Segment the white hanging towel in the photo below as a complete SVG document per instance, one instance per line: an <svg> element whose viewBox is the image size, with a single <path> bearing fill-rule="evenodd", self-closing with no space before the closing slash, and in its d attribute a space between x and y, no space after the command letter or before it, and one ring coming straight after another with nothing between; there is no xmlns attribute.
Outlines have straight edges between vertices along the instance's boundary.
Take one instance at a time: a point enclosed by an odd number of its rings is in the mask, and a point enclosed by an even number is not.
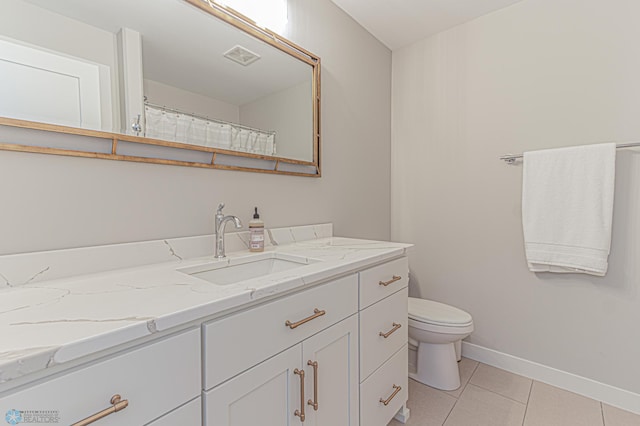
<svg viewBox="0 0 640 426"><path fill-rule="evenodd" d="M582 273L604 276L607 270L611 239L614 190L616 145L612 143L590 145L528 152L524 152L522 211L525 248L529 269L534 272L547 272Z"/></svg>

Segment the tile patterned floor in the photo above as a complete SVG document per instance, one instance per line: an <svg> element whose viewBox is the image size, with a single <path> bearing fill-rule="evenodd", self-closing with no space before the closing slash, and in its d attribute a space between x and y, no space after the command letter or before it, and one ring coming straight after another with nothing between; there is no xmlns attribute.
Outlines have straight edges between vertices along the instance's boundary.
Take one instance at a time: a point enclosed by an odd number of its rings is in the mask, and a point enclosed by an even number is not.
<svg viewBox="0 0 640 426"><path fill-rule="evenodd" d="M463 358L459 365L462 385L458 390L446 392L429 387L409 379L409 398L408 405L412 414L406 426L595 426L640 426L640 416L573 393L468 359ZM392 420L389 426L402 426L399 422Z"/></svg>

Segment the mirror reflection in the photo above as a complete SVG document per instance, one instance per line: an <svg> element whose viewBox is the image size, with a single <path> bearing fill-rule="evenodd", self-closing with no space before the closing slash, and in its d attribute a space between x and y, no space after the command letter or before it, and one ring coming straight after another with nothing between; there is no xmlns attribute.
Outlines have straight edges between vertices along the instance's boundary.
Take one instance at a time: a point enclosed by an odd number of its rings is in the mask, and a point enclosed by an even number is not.
<svg viewBox="0 0 640 426"><path fill-rule="evenodd" d="M5 117L148 137L162 140L311 162L316 160L314 153L313 66L230 25L183 0L113 0L105 1L67 0L0 0L3 4L0 22L0 115Z"/></svg>

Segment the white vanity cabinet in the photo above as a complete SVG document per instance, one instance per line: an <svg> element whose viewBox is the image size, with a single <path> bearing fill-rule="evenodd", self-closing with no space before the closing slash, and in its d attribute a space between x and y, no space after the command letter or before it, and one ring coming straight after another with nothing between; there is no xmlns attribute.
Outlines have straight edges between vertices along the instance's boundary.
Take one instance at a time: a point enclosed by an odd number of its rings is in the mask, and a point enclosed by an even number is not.
<svg viewBox="0 0 640 426"><path fill-rule="evenodd" d="M23 411L23 422L29 424L28 417L44 412L58 417L58 424L71 425L113 407L111 400L114 395L120 395L121 401L118 405L119 410L108 414L94 423L101 426L145 425L157 418L161 426L159 417L199 397L201 391L200 368L200 334L198 329L193 329L127 351L123 353L33 385L0 398L0 408L3 414L10 410Z"/></svg>
<svg viewBox="0 0 640 426"><path fill-rule="evenodd" d="M358 373L358 298L357 275L351 275L225 318L205 325L205 385L211 388L204 392L205 420L206 425L243 426L253 424L280 426L300 424L304 412L304 424L310 425L355 426L359 424L358 411L359 378Z"/></svg>
<svg viewBox="0 0 640 426"><path fill-rule="evenodd" d="M254 291L273 291L269 299L251 301L225 314L212 308L209 319L191 319L190 329L180 331L164 330L153 339L128 343L120 352L61 371L0 394L0 412L49 412L59 416L57 423L71 425L97 414L96 425L157 426L181 425L190 426L300 426L385 426L394 416L401 421L407 419L407 309L408 259L403 256L383 263L360 261L360 267L343 269L342 277L319 283L306 276L311 284L280 296L277 284Z"/></svg>
<svg viewBox="0 0 640 426"><path fill-rule="evenodd" d="M360 425L365 426L385 426L401 410L398 418L404 422L409 416L405 405L408 398L408 365L407 361L408 323L408 259L403 257L360 272L359 276L360 320L359 336L360 340Z"/></svg>
<svg viewBox="0 0 640 426"><path fill-rule="evenodd" d="M204 386L205 425L238 426L258 424L265 426L299 425L328 426L384 426L399 412L401 421L409 417L405 406L408 396L407 346L408 260L402 257L332 282L210 322L204 326ZM304 407L305 423L301 423L301 407Z"/></svg>

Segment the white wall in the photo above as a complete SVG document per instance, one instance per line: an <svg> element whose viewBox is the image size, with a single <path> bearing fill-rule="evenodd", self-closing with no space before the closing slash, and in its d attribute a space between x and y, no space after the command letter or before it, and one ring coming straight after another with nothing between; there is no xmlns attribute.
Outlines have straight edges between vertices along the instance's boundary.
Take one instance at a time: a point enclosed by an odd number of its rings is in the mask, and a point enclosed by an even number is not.
<svg viewBox="0 0 640 426"><path fill-rule="evenodd" d="M144 79L144 95L147 96L149 102L186 112L231 122L238 122L240 115L238 106L199 94L191 92L148 79Z"/></svg>
<svg viewBox="0 0 640 426"><path fill-rule="evenodd" d="M247 223L255 205L259 206L267 227L333 222L336 235L383 239L389 239L391 52L328 0L290 2L290 39L322 57L322 178L309 178L111 161L0 151L0 254L192 235L213 232L213 218L217 204L222 201L227 202L226 213L238 215Z"/></svg>
<svg viewBox="0 0 640 426"><path fill-rule="evenodd" d="M470 342L640 394L640 341L637 337L640 315L640 151L620 150L617 159L614 228L609 270L605 278L574 274L533 274L527 270L523 249L521 217L521 166L509 166L497 159L500 155L544 148L608 141L640 140L640 56L638 52L640 3L634 0L527 0L393 52L392 141L392 239L417 243L411 255L411 294L449 303L472 313L476 328Z"/></svg>
<svg viewBox="0 0 640 426"><path fill-rule="evenodd" d="M312 99L312 85L310 80L268 95L246 104L240 106L240 123L261 129L276 131L277 156L301 160L313 161L313 117L312 102L308 101Z"/></svg>

